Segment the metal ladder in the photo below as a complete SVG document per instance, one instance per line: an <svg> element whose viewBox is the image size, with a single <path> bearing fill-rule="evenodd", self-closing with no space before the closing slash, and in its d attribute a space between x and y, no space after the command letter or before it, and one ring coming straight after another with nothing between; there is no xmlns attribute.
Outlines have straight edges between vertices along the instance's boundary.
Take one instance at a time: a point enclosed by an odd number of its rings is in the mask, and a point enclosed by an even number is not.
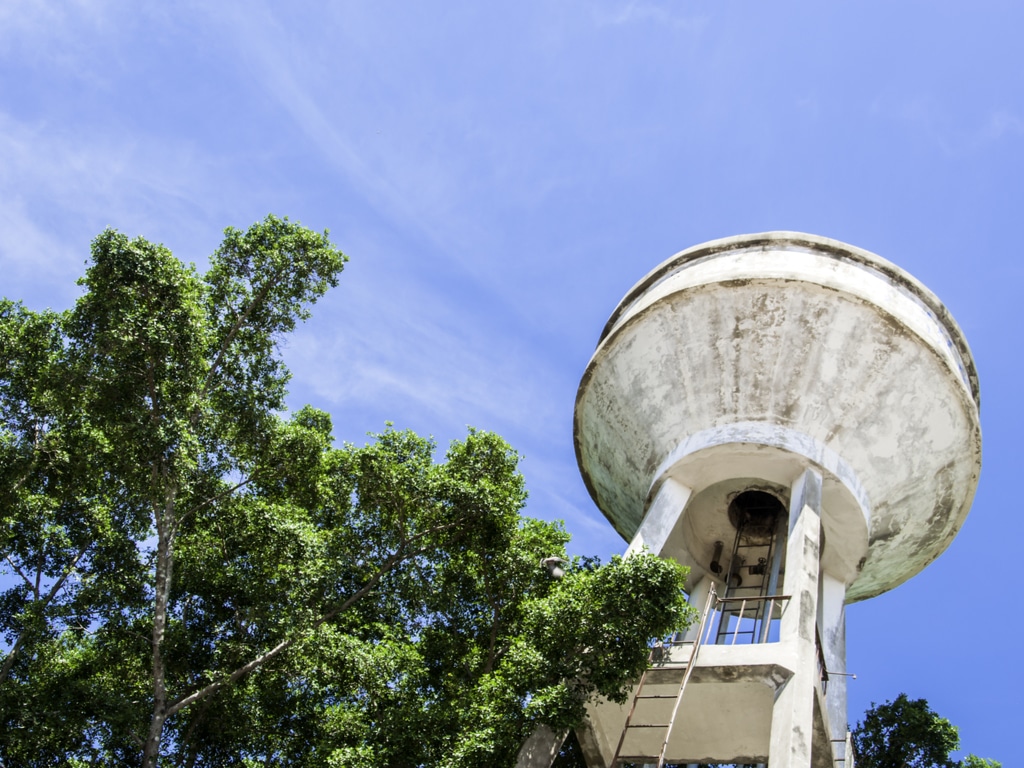
<svg viewBox="0 0 1024 768"><path fill-rule="evenodd" d="M643 691L648 675L652 670L650 664L640 678L625 724L609 768L615 768L625 762L647 762L652 759L657 759L657 768L663 768L668 745L684 692L693 670L699 649L704 639L705 629L717 597L714 585L712 583L700 621L697 633L685 671L676 694L644 694ZM621 752L629 730L642 728L664 728L665 732L660 751L657 755L622 755ZM676 699L668 723L632 723L640 699L672 699ZM654 661L654 650L650 659Z"/></svg>
<svg viewBox="0 0 1024 768"><path fill-rule="evenodd" d="M753 542L747 539L742 523L735 537L724 598L765 596L774 593L778 580L777 576L782 551L779 545L779 531L777 526L772 530L767 542ZM751 634L751 642L766 642L770 616L765 616L766 604L762 601L756 601L751 615L747 616L746 604L733 601L729 607L741 604L741 610L723 608L716 644L724 644L727 636L737 630L739 634ZM731 584L733 575L739 576L745 568L748 579L752 576L760 576L759 580L740 586ZM751 619L752 630L738 631L745 618ZM758 624L762 629L760 640L754 633ZM736 626L730 630L730 617L735 620ZM748 559L752 561L756 560L756 564L747 564Z"/></svg>

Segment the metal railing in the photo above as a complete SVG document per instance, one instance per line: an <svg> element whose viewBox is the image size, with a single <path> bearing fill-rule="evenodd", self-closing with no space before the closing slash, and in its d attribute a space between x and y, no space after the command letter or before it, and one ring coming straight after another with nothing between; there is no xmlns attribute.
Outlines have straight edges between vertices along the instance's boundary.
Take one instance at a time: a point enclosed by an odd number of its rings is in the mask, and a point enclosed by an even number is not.
<svg viewBox="0 0 1024 768"><path fill-rule="evenodd" d="M790 597L784 595L720 598L712 594L709 601L710 608L703 617L697 635L686 637L678 635L670 640L658 640L652 649L651 662L656 665L678 662L674 649L691 648L697 643L707 645L738 645L777 642L779 638L779 627L782 612Z"/></svg>
<svg viewBox="0 0 1024 768"><path fill-rule="evenodd" d="M716 605L714 618L707 628L708 636L704 638L705 643L722 645L753 644L776 642L779 638L779 625L783 609L788 602L790 596L780 595L764 596L734 597L720 598Z"/></svg>

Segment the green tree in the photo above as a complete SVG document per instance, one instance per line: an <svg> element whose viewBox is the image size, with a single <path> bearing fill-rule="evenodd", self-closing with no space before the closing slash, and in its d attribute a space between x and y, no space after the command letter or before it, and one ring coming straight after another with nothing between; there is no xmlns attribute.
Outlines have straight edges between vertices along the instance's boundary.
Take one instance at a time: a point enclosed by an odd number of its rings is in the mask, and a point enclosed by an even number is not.
<svg viewBox="0 0 1024 768"><path fill-rule="evenodd" d="M946 719L941 717L931 709L925 699L911 700L902 692L895 700L871 707L853 731L857 765L866 768L1000 768L1000 763L970 755L958 762L950 758L950 753L960 748L959 730Z"/></svg>
<svg viewBox="0 0 1024 768"><path fill-rule="evenodd" d="M553 581L539 565L540 557L563 556L567 535L557 525L520 518L526 495L515 452L495 434L472 431L437 463L433 441L389 428L368 445L335 447L329 416L310 407L282 416L288 373L277 352L280 341L336 281L345 259L328 237L271 216L244 232L229 228L203 276L162 247L108 230L95 240L81 298L70 312L33 312L13 301L0 302L0 600L0 759L11 765L449 765L510 764L521 741L538 722L562 728L579 722L588 696L618 696L646 661L646 639L682 626L690 618L681 596L682 568L650 556L570 564L565 578Z"/></svg>
<svg viewBox="0 0 1024 768"><path fill-rule="evenodd" d="M983 758L970 754L964 758L959 764L961 768L1002 768L1002 764L997 761Z"/></svg>
<svg viewBox="0 0 1024 768"><path fill-rule="evenodd" d="M218 689L229 669L192 681L185 698L168 693L168 658L179 621L171 602L179 539L196 515L214 508L244 486L281 463L269 451L302 424L283 424L274 413L282 408L287 373L274 351L276 342L337 279L345 258L326 237L272 216L245 232L229 229L204 279L173 257L165 248L107 230L93 242L91 266L81 282L87 291L71 312L34 314L10 301L2 304L2 388L4 471L4 559L22 583L4 593L4 630L12 640L0 681L27 697L42 695L40 706L21 727L47 732L69 713L42 692L36 680L51 680L61 690L62 673L18 667L44 658L107 669L115 661L131 669L139 662L139 638L146 637L150 714L144 732L123 727L137 716L138 705L98 718L95 712L82 713L84 732L126 754L141 746L144 765L155 765L167 716Z"/></svg>

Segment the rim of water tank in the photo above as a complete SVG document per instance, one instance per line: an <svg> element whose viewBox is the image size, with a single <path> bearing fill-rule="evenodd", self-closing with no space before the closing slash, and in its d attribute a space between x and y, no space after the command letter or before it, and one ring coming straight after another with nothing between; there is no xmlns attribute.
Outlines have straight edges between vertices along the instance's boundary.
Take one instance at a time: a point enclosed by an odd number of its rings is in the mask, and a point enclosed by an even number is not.
<svg viewBox="0 0 1024 768"><path fill-rule="evenodd" d="M727 252L788 245L810 249L865 267L898 285L922 302L946 330L956 347L965 368L973 399L980 412L980 389L977 371L969 346L961 329L949 311L936 295L910 274L891 262L869 251L835 240L812 234L788 231L773 231L725 237L696 245L679 252L654 268L631 288L613 311L600 336L598 347L612 331L625 313L645 292L668 275L688 263Z"/></svg>

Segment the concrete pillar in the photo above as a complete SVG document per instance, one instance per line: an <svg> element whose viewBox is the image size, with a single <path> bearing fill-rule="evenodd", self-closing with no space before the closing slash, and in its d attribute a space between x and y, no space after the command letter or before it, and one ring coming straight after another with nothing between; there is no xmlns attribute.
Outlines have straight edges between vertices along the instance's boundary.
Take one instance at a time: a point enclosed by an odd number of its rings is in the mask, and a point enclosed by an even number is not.
<svg viewBox="0 0 1024 768"><path fill-rule="evenodd" d="M819 608L819 626L826 666L831 675L828 682L827 703L829 722L832 733L831 738L838 741L846 738L848 717L847 704L846 647L845 622L845 602L846 586L843 581L832 576L826 572L821 575L821 598Z"/></svg>
<svg viewBox="0 0 1024 768"><path fill-rule="evenodd" d="M580 726L575 729L576 734L585 763L590 768L608 768L605 755L602 751L600 738L589 715Z"/></svg>
<svg viewBox="0 0 1024 768"><path fill-rule="evenodd" d="M517 757L516 768L550 768L558 754L562 744L568 735L567 731L556 733L549 727L545 725L539 725L521 747Z"/></svg>
<svg viewBox="0 0 1024 768"><path fill-rule="evenodd" d="M706 575L695 574L691 571L689 578L694 580L693 585L688 585L689 603L700 613L704 611L709 593L713 584L713 579ZM678 637L676 641L687 642L695 642L700 629L700 616Z"/></svg>
<svg viewBox="0 0 1024 768"><path fill-rule="evenodd" d="M815 686L819 684L815 643L817 611L822 477L817 471L808 468L794 483L791 494L789 534L787 544L784 591L791 597L781 618L780 641L794 667L794 674L779 690L773 706L769 755L770 765L789 768L807 768L811 767Z"/></svg>
<svg viewBox="0 0 1024 768"><path fill-rule="evenodd" d="M653 555L660 555L665 545L692 493L691 489L668 476L662 483L647 510L645 516L624 555L626 557L642 550L645 545Z"/></svg>

